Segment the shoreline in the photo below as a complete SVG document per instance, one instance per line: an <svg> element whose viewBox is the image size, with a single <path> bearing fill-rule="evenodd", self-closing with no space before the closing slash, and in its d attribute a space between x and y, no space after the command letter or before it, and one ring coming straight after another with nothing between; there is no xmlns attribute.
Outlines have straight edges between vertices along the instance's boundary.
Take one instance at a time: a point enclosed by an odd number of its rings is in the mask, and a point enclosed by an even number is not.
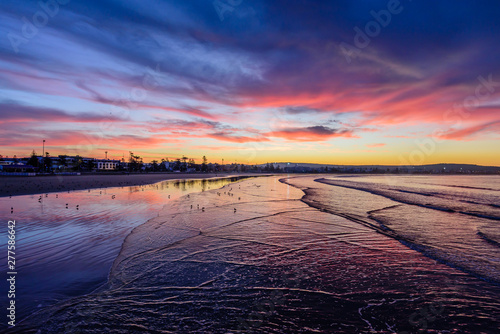
<svg viewBox="0 0 500 334"><path fill-rule="evenodd" d="M153 174L122 174L116 175L108 174L86 175L46 176L6 177L0 178L0 197L42 194L47 193L73 191L100 188L135 186L150 184L168 180L197 179L201 179L219 177L223 178L234 176L266 176L269 174L241 173L157 173Z"/></svg>
<svg viewBox="0 0 500 334"><path fill-rule="evenodd" d="M116 258L119 254L119 252L114 256L107 269L105 278L102 281L95 278L99 276L92 276L93 278L88 281L86 286L91 288L85 292L78 292L78 294L72 294L76 291L81 291L79 290L72 290L71 294L65 295L60 299L54 304L46 304L40 309L35 309L34 311L27 315L20 316L16 322L20 325L22 323L31 316L39 312L43 312L44 309L52 307L60 303L64 303L71 299L83 297L96 292L105 287L108 282L111 269ZM253 175L217 174L217 176L214 174L202 175L202 178L186 178L186 176L193 176L193 173L188 175L183 175L183 178L172 178L164 181L170 182L171 181L177 183L189 182L199 184L201 184L200 181L207 181L209 192L213 184L217 184L223 180L227 180L226 183L228 182L235 183L235 179L241 180L246 178L250 179L260 175ZM164 196L165 202L157 210L151 211L147 218L145 218L135 225L134 229L146 223L162 210L165 205L170 202L166 200L166 195ZM141 186L130 186L134 188L146 188L146 193L142 193L138 196L145 196L142 194L147 194L147 191L156 191L150 189L155 189L158 191L163 192L163 183L161 183L159 191L156 186L151 187L151 185ZM181 197L187 196L187 199L192 194L203 191L201 189L197 191L192 191L192 186L187 189L188 194ZM120 241L120 250L123 245L123 243L131 232L130 230ZM54 193L48 197L50 198L54 198ZM59 198L66 196L60 193ZM86 192L84 191L82 196L86 196ZM115 231L117 227L116 225L113 229ZM220 188L215 188L212 190L217 190ZM127 192L126 187L123 191ZM116 198L120 198L118 194ZM179 199L171 199L175 201ZM0 325L0 333L2 333ZM166 189L167 193L170 190ZM120 192L120 189L115 191ZM197 173L195 176L199 176ZM173 195L175 198L175 192ZM9 200L6 197L5 200ZM168 196L170 201L170 195L169 196Z"/></svg>
<svg viewBox="0 0 500 334"><path fill-rule="evenodd" d="M453 327L466 332L474 332L481 327L497 328L495 313L481 320L477 315L488 312L497 305L498 288L449 266L438 262L409 247L358 222L311 206L304 199L307 194L303 189L315 189L317 195L326 197L337 192L314 181L316 176L302 177L283 177L276 175L270 178L259 178L181 197L166 204L157 216L134 228L125 239L109 273L108 282L90 293L44 308L21 321L13 332L55 332L79 330L90 328L110 328L114 332L129 332L136 328L146 331L166 330L199 333L209 332L214 328L224 328L231 331L295 332L314 327L319 332L353 332L353 327L362 332L411 332L428 329L438 331ZM424 325L412 322L419 310L427 310L432 318ZM159 309L169 311L160 318L156 316ZM469 321L463 322L464 309ZM187 323L182 321L187 318L195 320ZM253 321L259 315L259 322Z"/></svg>

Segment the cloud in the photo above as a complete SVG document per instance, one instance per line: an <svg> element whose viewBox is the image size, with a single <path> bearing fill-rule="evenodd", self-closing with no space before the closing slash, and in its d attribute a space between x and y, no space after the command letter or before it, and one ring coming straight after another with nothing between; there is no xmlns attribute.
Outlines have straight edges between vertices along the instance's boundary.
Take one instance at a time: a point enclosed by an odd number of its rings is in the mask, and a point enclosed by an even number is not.
<svg viewBox="0 0 500 334"><path fill-rule="evenodd" d="M332 138L337 137L353 138L356 137L351 130L343 129L335 129L323 126L310 126L312 127L292 128L286 128L281 130L268 132L266 136L283 138L290 141L325 141Z"/></svg>
<svg viewBox="0 0 500 334"><path fill-rule="evenodd" d="M7 147L13 147L18 156L27 155L34 149L39 154L41 154L42 139L46 139L45 146L45 151L50 153L53 156L60 154L71 154L94 157L100 155L99 152L105 149L126 152L130 150L145 149L152 149L161 147L168 143L172 143L171 139L163 137L147 137L135 135L100 135L78 131L69 131L59 131L32 133L28 132L12 131L3 132L0 138L0 145ZM175 143L186 143L178 139L175 139Z"/></svg>
<svg viewBox="0 0 500 334"><path fill-rule="evenodd" d="M52 108L48 108L23 105L13 102L2 102L0 105L0 123L23 122L81 122L85 123L100 122L114 122L118 121L122 122L126 121L126 119L111 115L105 115L89 112L70 113L60 110Z"/></svg>
<svg viewBox="0 0 500 334"><path fill-rule="evenodd" d="M256 138L258 137L241 136L237 136L219 132L220 133L211 133L207 134L207 137L223 141L238 143L258 142L262 142L271 141L267 138L263 137Z"/></svg>
<svg viewBox="0 0 500 334"><path fill-rule="evenodd" d="M304 114L317 113L321 112L321 110L316 108L310 108L306 106L287 106L282 108L283 111L289 114L294 114L292 115L299 114Z"/></svg>
<svg viewBox="0 0 500 334"><path fill-rule="evenodd" d="M373 144L366 144L367 147L372 148L383 147L387 145L384 143L375 143Z"/></svg>
<svg viewBox="0 0 500 334"><path fill-rule="evenodd" d="M257 135L255 137L245 136L238 136L228 132L217 132L215 133L208 133L206 136L210 138L216 139L222 141L237 143L258 142L267 142L271 140L263 136Z"/></svg>
<svg viewBox="0 0 500 334"><path fill-rule="evenodd" d="M98 103L112 105L134 110L141 109L152 109L168 111L172 111L189 115L211 119L215 119L215 116L207 112L200 109L184 105L177 107L158 104L147 103L144 99L146 98L154 92L146 90L143 85L138 82L136 86L131 86L129 89L130 93L128 97L112 98L106 97L102 94L89 87L84 82L77 82L78 87L89 93L91 100ZM140 96L133 97L133 92ZM135 79L129 79L133 81Z"/></svg>
<svg viewBox="0 0 500 334"><path fill-rule="evenodd" d="M228 127L221 123L202 119L189 120L177 119L165 119L155 118L155 120L148 122L147 125L139 124L141 125L136 126L140 128L148 126L148 132L157 132L180 131L199 132L202 130L207 130L222 129ZM132 125L133 128L136 125Z"/></svg>
<svg viewBox="0 0 500 334"><path fill-rule="evenodd" d="M438 137L442 139L449 140L472 140L473 138L477 138L482 134L489 132L496 132L500 130L500 120L491 122L472 126L457 130L453 129L441 133Z"/></svg>
<svg viewBox="0 0 500 334"><path fill-rule="evenodd" d="M233 146L218 146L200 145L196 145L198 146L193 146L189 147L192 149L201 150L205 150L222 151L222 150L229 151L233 150L236 148Z"/></svg>
<svg viewBox="0 0 500 334"><path fill-rule="evenodd" d="M232 143L267 142L280 138L292 142L320 142L335 138L359 138L355 135L372 128L375 145L403 123L422 127L425 133L438 126L449 130L442 135L446 140L476 140L496 128L500 90L498 85L480 89L482 95L477 108L466 116L447 112L457 104L462 106L467 98L474 97L481 76L500 82L500 47L498 43L500 2L489 0L467 4L451 0L411 2L403 3L404 9L348 64L339 46L342 42L353 44L355 26L362 27L374 18L369 13L387 8L386 0L353 3L349 0L317 1L314 6L282 0L241 2L235 10L226 12L224 22L220 21L212 2L203 0L182 1L168 0L144 3L137 1L74 1L60 10L39 33L15 54L7 38L0 40L0 94L11 99L0 103L0 121L5 125L25 123L39 132L54 135L53 128L83 129L80 123L88 125L87 136L101 136L91 126L96 122L116 122L118 126L109 136L126 144L157 147L163 139L203 141L209 139ZM36 1L0 1L0 29L20 33L22 17L32 17L39 5ZM110 105L129 110L131 119L116 116L102 111ZM276 128L270 120L275 110L285 119ZM37 136L14 137L25 143L32 138L34 145L39 140ZM339 119L337 124L326 122L328 118ZM72 112L76 107L84 112Z"/></svg>
<svg viewBox="0 0 500 334"><path fill-rule="evenodd" d="M157 109L167 111L172 111L186 114L194 116L201 117L209 119L216 119L216 117L207 112L201 110L196 108L186 106L180 107L172 107L156 105L139 105L138 108L151 109Z"/></svg>

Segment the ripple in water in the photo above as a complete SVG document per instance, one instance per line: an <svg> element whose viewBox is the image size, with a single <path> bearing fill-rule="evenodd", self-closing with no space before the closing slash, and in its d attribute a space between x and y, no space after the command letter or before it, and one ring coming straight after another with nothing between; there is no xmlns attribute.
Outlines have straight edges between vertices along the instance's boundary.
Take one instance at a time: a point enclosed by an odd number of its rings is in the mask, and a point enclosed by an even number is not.
<svg viewBox="0 0 500 334"><path fill-rule="evenodd" d="M314 177L290 177L284 185L276 177L246 180L215 190L196 194L169 202L156 217L137 227L127 236L119 255L115 260L107 284L90 294L47 308L31 317L13 332L31 331L42 333L67 332L95 333L168 332L213 333L262 332L270 333L297 332L342 333L363 332L398 333L423 331L434 332L491 332L500 326L500 290L497 286L427 257L405 245L397 238L399 230L389 223L386 231L371 216L410 205L362 190L316 182ZM406 238L415 242L425 237L426 229L415 223L408 228ZM411 204L415 209L449 215L449 213ZM443 238L443 246L453 243ZM441 225L438 231L447 232Z"/></svg>
<svg viewBox="0 0 500 334"><path fill-rule="evenodd" d="M7 197L0 198L0 212L10 219L16 219L16 253L18 276L16 300L18 320L37 310L62 300L87 293L106 282L111 265L118 254L124 240L133 228L156 216L165 204L187 194L218 188L235 181L235 178L221 179L189 180L166 181L144 186L120 187L45 194ZM0 261L0 271L6 272L6 253L2 253ZM0 244L7 245L7 233L1 233ZM6 281L2 280L0 286L1 291L7 291ZM2 319L1 323L5 325L6 321ZM12 206L15 213L10 213Z"/></svg>

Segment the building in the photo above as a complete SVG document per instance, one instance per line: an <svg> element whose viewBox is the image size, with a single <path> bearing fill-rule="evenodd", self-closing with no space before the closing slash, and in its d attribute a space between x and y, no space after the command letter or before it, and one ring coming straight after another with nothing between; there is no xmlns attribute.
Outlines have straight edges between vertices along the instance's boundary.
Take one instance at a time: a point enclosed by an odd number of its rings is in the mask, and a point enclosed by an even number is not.
<svg viewBox="0 0 500 334"><path fill-rule="evenodd" d="M117 169L120 164L120 160L100 159L95 160L97 170L113 170Z"/></svg>
<svg viewBox="0 0 500 334"><path fill-rule="evenodd" d="M31 166L30 166L23 164L0 164L0 172L21 172L34 171L35 169Z"/></svg>
<svg viewBox="0 0 500 334"><path fill-rule="evenodd" d="M165 161L161 162L161 165L162 163L165 169L166 170L172 170L173 164L173 163L168 161Z"/></svg>

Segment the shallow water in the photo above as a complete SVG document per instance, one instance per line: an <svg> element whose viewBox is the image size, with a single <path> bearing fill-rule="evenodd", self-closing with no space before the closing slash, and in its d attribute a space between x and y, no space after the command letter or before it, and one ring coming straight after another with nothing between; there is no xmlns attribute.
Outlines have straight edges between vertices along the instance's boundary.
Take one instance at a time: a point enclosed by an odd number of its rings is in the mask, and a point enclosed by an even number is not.
<svg viewBox="0 0 500 334"><path fill-rule="evenodd" d="M334 210L345 212L353 212L376 221L385 230L390 232L399 240L405 241L412 247L431 257L489 281L500 283L500 176L398 176L337 177L325 179L320 181L335 187L338 191L351 197L342 199L342 205L322 197L323 204ZM361 200L371 203L358 209L354 203Z"/></svg>
<svg viewBox="0 0 500 334"><path fill-rule="evenodd" d="M365 191L316 182L317 177L297 176L285 181L291 185L280 183L276 177L247 180L226 186L221 189L196 194L167 203L158 216L135 228L127 237L110 273L108 283L94 293L44 309L16 328L15 332L52 333L56 332L111 333L148 332L223 333L254 332L274 333L293 332L377 332L381 333L428 332L454 333L469 332L495 333L500 325L500 288L496 285L423 255L422 250L416 251L393 230L382 228L379 222L370 218L378 210L402 203ZM425 236L417 227L409 224L407 230L416 236ZM492 252L491 259L498 260L497 254ZM458 230L461 225L450 220Z"/></svg>
<svg viewBox="0 0 500 334"><path fill-rule="evenodd" d="M178 181L172 180L144 186L120 187L33 195L6 197L0 198L0 211L3 217L16 220L16 251L17 283L16 303L18 320L35 311L59 301L90 292L105 282L112 264L119 252L123 241L133 228L156 216L165 204L187 194L215 189L230 183L236 179L182 180ZM6 273L6 252L2 252L0 259L0 271ZM0 233L0 244L7 245L7 233ZM0 284L0 291L7 291L6 283L3 279ZM2 318L0 322L5 325L6 321Z"/></svg>

